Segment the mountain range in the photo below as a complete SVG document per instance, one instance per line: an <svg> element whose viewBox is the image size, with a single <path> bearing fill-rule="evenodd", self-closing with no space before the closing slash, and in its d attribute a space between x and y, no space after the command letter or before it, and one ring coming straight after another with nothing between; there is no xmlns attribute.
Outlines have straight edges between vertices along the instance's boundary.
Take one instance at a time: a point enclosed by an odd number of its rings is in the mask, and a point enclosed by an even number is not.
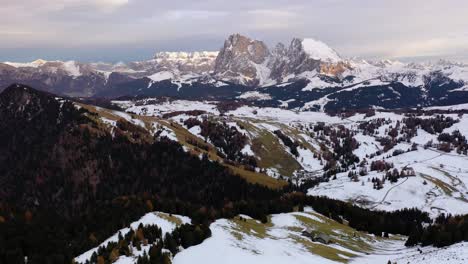
<svg viewBox="0 0 468 264"><path fill-rule="evenodd" d="M433 63L405 63L387 60L379 61L369 61L342 57L336 51L319 40L294 38L288 46L281 43L270 49L264 42L236 34L228 37L220 51L182 52L159 52L150 60L125 63L82 63L74 61L50 61L38 60L28 63L0 62L0 90L13 83L21 83L33 86L38 89L66 96L115 98L125 96L168 96L187 99L244 100L260 106L284 107L292 109L338 111L343 108L354 109L374 107L388 109L468 103L468 66L464 64L441 61Z"/></svg>

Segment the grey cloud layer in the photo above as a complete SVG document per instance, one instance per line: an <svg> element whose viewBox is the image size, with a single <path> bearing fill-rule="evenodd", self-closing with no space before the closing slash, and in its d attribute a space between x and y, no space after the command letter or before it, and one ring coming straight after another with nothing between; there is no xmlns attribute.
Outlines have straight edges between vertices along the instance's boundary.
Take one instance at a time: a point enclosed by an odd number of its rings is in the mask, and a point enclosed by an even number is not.
<svg viewBox="0 0 468 264"><path fill-rule="evenodd" d="M0 6L0 40L0 60L19 58L26 52L33 56L35 51L42 50L46 56L53 56L53 50L60 54L84 56L101 52L107 53L106 58L127 60L132 54L137 57L152 50L207 49L216 49L220 47L224 38L230 33L239 32L270 42L285 41L293 37L312 37L320 39L328 43L345 56L380 57L445 56L468 56L468 23L466 19L468 3L462 0L435 1L425 0L405 1L401 0L385 1L363 0L262 0L256 1L238 0L232 1L210 0L201 1L175 0L169 1L145 0L3 0ZM142 52L122 52L132 47Z"/></svg>

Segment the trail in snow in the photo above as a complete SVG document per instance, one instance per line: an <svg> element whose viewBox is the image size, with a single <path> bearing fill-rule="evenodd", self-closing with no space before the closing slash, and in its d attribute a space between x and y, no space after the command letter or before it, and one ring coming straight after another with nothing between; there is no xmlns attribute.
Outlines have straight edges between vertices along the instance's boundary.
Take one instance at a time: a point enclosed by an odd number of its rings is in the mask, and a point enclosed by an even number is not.
<svg viewBox="0 0 468 264"><path fill-rule="evenodd" d="M375 209L377 206L382 204L385 200L390 192L397 187L400 186L406 182L409 178L408 176L407 176L404 181L394 186L393 186L388 190L387 191L381 201L376 203L371 207L368 208L370 209ZM425 162L442 156L445 154L440 154L440 155L423 160L418 161L413 163L409 163L403 167L405 168L412 164L424 163Z"/></svg>

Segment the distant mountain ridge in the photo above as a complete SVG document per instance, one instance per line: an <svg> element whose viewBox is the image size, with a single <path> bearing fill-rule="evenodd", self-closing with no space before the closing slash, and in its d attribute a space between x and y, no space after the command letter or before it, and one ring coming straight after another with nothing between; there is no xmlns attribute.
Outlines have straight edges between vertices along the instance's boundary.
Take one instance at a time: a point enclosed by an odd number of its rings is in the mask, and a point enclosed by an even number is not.
<svg viewBox="0 0 468 264"><path fill-rule="evenodd" d="M10 62L0 63L0 89L14 83L23 83L40 89L58 94L76 97L107 97L113 98L121 96L172 96L189 99L248 100L260 105L293 108L327 110L336 110L342 108L366 108L373 107L392 108L443 105L468 102L468 66L464 64L441 61L434 63L407 63L385 60L375 62L341 57L339 53L321 41L310 39L293 39L288 46L281 43L270 49L264 42L246 37L239 34L235 34L228 37L219 52L213 51L189 52L159 52L150 60L125 63L87 63L37 60L30 63L16 63ZM259 96L250 96L259 94L262 101L256 100Z"/></svg>
<svg viewBox="0 0 468 264"><path fill-rule="evenodd" d="M107 79L111 73L124 74L136 78L148 77L156 73L164 71L171 72L175 79L189 75L193 77L204 77L208 75L213 78L249 86L264 86L284 81L288 77L294 76L307 71L325 72L330 73L329 69L332 64L341 64L342 60L338 53L322 42L311 39L293 39L288 48L284 44L280 43L271 51L264 42L246 37L239 34L235 34L228 37L220 51L180 52L157 52L153 59L126 63L120 62L115 64L99 62L86 64L73 61L46 61L41 59L28 63L21 63L7 62L3 63L18 69L27 69L32 72L39 72L49 74L63 74L76 78L90 75L92 73Z"/></svg>

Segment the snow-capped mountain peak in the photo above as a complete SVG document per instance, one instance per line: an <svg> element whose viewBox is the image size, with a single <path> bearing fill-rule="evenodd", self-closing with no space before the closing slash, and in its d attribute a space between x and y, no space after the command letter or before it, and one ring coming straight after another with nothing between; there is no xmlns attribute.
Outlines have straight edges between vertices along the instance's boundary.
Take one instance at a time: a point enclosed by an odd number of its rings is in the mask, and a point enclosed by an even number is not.
<svg viewBox="0 0 468 264"><path fill-rule="evenodd" d="M310 38L306 38L302 40L302 45L304 50L312 59L324 61L328 62L332 62L336 63L337 62L342 61L342 59L336 51L323 42Z"/></svg>
<svg viewBox="0 0 468 264"><path fill-rule="evenodd" d="M47 61L42 59L38 59L30 63L33 65L35 65L40 66L45 64L46 62L47 64Z"/></svg>
<svg viewBox="0 0 468 264"><path fill-rule="evenodd" d="M41 59L37 59L37 60L30 62L23 63L13 62L5 62L5 64L7 64L16 68L20 68L29 67L36 68L41 66L47 63L48 61Z"/></svg>

